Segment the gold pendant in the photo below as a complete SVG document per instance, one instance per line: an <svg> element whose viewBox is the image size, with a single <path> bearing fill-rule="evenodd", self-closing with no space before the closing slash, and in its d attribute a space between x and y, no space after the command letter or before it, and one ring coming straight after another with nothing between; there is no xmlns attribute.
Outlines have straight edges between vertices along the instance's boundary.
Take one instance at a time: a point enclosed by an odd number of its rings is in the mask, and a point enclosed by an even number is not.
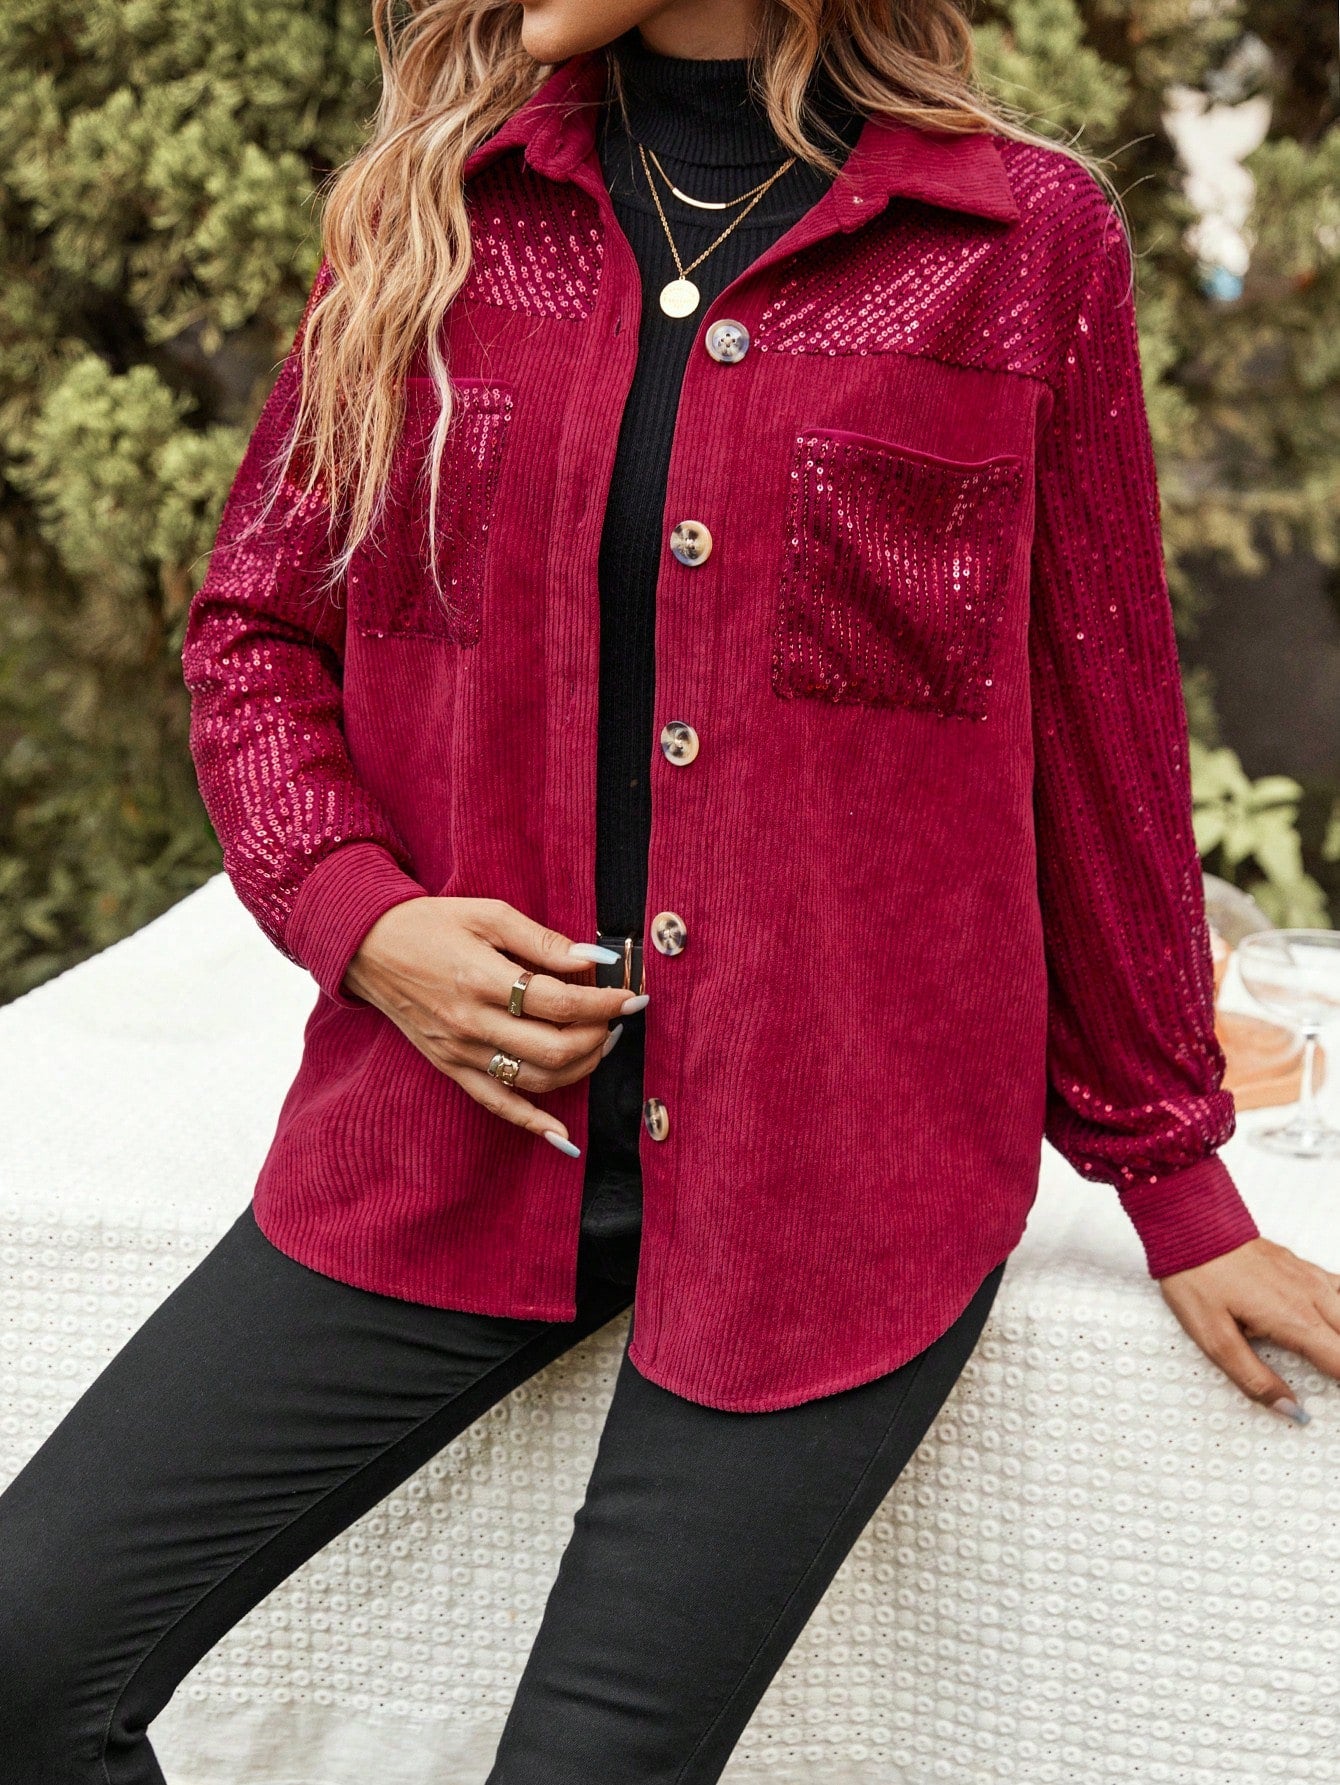
<svg viewBox="0 0 1340 1785"><path fill-rule="evenodd" d="M732 204L743 202L743 200L721 201L701 201L690 196L671 183L670 191L681 202L693 208L705 211L720 212L730 208Z"/></svg>
<svg viewBox="0 0 1340 1785"><path fill-rule="evenodd" d="M660 292L660 307L667 316L678 318L686 317L697 309L700 299L699 288L686 278L678 278L668 283Z"/></svg>

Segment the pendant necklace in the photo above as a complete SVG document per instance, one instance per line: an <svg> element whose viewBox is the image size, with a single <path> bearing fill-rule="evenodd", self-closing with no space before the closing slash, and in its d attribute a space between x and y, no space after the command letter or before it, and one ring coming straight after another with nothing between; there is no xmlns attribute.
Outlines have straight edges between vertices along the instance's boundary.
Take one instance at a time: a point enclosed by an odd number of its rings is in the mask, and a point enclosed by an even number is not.
<svg viewBox="0 0 1340 1785"><path fill-rule="evenodd" d="M721 212L743 203L757 195L761 196L772 182L788 169L790 163L756 186L732 199L721 201L706 201L692 197L673 183L655 152L648 148L647 153L651 163L674 197L686 205L699 210Z"/></svg>
<svg viewBox="0 0 1340 1785"><path fill-rule="evenodd" d="M770 189L795 163L795 156L789 157L776 172L759 186L735 200L727 201L720 205L689 199L674 186L657 163L658 170L675 196L701 209L727 208L733 204L744 204L743 209L709 247L687 265L682 262L648 163L648 151L639 143L638 148L644 173L677 271L677 277L666 284L659 294L660 307L667 316L678 318L689 316L697 309L700 301L700 291L688 276L718 248L745 219Z"/></svg>

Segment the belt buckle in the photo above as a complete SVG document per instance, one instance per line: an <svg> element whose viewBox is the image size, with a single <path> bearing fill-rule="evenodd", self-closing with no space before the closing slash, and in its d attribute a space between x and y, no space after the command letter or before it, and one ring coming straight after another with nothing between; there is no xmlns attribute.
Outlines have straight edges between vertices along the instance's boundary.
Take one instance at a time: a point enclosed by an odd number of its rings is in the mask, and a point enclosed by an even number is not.
<svg viewBox="0 0 1340 1785"><path fill-rule="evenodd" d="M616 947L620 955L622 972L621 989L640 996L645 988L645 954L639 945L639 939L631 933L615 936L597 932L598 940L606 946ZM634 988L633 979L635 957L638 965L638 984Z"/></svg>
<svg viewBox="0 0 1340 1785"><path fill-rule="evenodd" d="M624 937L624 978L623 989L641 996L645 988L645 950L640 941L629 934ZM632 968L635 951L638 959L639 974L636 989L632 984Z"/></svg>

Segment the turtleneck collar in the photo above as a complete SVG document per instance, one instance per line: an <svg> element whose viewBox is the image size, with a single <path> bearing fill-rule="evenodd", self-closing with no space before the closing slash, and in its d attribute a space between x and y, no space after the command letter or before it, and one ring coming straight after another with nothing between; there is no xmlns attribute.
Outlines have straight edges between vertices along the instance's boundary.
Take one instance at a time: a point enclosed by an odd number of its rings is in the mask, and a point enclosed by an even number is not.
<svg viewBox="0 0 1340 1785"><path fill-rule="evenodd" d="M635 29L619 38L612 47L625 102L630 136L661 156L691 165L746 167L776 165L788 153L777 137L751 78L751 63L743 59L702 60L667 56L650 49ZM811 102L817 114L851 146L863 122L826 83L815 79Z"/></svg>

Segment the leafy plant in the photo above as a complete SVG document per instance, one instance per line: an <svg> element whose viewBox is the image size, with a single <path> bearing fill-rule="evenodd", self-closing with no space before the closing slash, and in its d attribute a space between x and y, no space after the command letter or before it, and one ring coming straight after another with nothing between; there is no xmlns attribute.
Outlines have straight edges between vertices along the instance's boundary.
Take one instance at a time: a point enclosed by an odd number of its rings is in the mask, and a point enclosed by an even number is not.
<svg viewBox="0 0 1340 1785"><path fill-rule="evenodd" d="M1246 775L1235 752L1226 747L1210 749L1192 740L1191 755L1194 796L1193 820L1198 849L1210 869L1251 892L1273 923L1290 926L1326 927L1326 903L1322 887L1304 868L1298 822L1304 790L1299 783L1285 776L1266 776L1253 781Z"/></svg>

